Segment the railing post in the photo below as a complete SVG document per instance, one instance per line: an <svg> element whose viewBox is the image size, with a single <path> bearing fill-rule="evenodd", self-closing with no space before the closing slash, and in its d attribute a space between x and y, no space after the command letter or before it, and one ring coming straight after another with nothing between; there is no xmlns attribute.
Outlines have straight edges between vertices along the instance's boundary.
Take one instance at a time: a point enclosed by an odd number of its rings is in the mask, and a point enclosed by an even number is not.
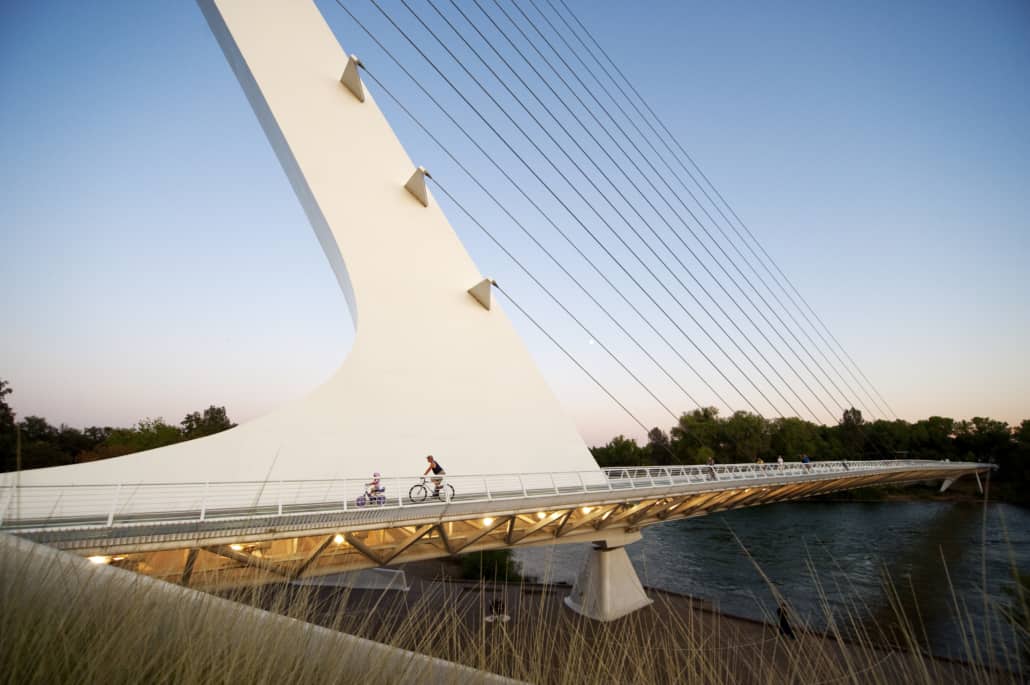
<svg viewBox="0 0 1030 685"><path fill-rule="evenodd" d="M393 481L396 488L398 500L398 508L403 507L403 493L398 480L394 479Z"/></svg>
<svg viewBox="0 0 1030 685"><path fill-rule="evenodd" d="M113 524L118 501L118 500L122 486L120 482L117 486L107 521L107 527L111 527Z"/></svg>
<svg viewBox="0 0 1030 685"><path fill-rule="evenodd" d="M205 482L202 498L200 514L199 521L204 522L206 515L206 508L208 492L210 482Z"/></svg>
<svg viewBox="0 0 1030 685"><path fill-rule="evenodd" d="M283 503L282 498L283 492L283 482L281 479L278 483L277 494L277 515L281 516L283 512Z"/></svg>
<svg viewBox="0 0 1030 685"><path fill-rule="evenodd" d="M559 490L554 478L554 474L550 472L549 476L552 484L552 486L556 495L559 494Z"/></svg>
<svg viewBox="0 0 1030 685"><path fill-rule="evenodd" d="M581 488L584 493L588 491L587 490L585 482L583 478L582 472L577 472L577 475L579 479L581 486Z"/></svg>
<svg viewBox="0 0 1030 685"><path fill-rule="evenodd" d="M652 468L648 467L646 472L651 483L652 487L656 487L656 484L653 476L653 472Z"/></svg>
<svg viewBox="0 0 1030 685"><path fill-rule="evenodd" d="M488 501L492 501L492 496L489 487L488 481L486 477L484 477L483 482L484 486L484 490L486 494Z"/></svg>
<svg viewBox="0 0 1030 685"><path fill-rule="evenodd" d="M519 474L519 478L521 487L522 488L523 496L528 498L528 493L524 478L523 478L522 474Z"/></svg>

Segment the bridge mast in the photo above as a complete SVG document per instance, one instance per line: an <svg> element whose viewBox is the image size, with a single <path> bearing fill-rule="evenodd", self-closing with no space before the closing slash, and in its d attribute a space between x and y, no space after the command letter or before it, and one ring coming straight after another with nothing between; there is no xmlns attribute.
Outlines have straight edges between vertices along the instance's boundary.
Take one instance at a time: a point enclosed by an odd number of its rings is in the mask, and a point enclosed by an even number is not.
<svg viewBox="0 0 1030 685"><path fill-rule="evenodd" d="M424 172L408 157L370 92L361 83L357 60L348 57L311 0L197 0L200 7L253 108L311 224L342 289L357 331L352 349L339 371L309 396L261 418L214 436L126 457L23 474L21 484L183 482L366 477L374 470L397 476L422 472L427 454L434 454L451 474L574 471L598 468L579 434L555 398L503 310L489 300L490 289L425 184Z"/></svg>

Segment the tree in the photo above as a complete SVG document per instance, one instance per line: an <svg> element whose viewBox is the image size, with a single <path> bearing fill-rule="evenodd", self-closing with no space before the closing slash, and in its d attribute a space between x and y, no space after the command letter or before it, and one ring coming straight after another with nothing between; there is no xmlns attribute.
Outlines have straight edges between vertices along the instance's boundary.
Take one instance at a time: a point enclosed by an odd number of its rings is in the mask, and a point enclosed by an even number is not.
<svg viewBox="0 0 1030 685"><path fill-rule="evenodd" d="M181 423L183 437L187 440L214 434L237 426L228 418L225 406L219 407L213 405L201 412L188 413Z"/></svg>
<svg viewBox="0 0 1030 685"><path fill-rule="evenodd" d="M920 459L951 459L956 457L954 438L955 423L954 419L938 416L932 416L926 419L918 421L912 425L910 430L909 445L910 457Z"/></svg>
<svg viewBox="0 0 1030 685"><path fill-rule="evenodd" d="M635 441L619 434L603 447L593 447L589 449L600 467L617 466L640 466L643 462L644 452Z"/></svg>
<svg viewBox="0 0 1030 685"><path fill-rule="evenodd" d="M722 455L726 460L734 462L747 462L754 461L760 456L768 456L769 452L770 439L767 423L761 416L744 411L737 411L722 424Z"/></svg>
<svg viewBox="0 0 1030 685"><path fill-rule="evenodd" d="M646 448L647 454L647 462L652 465L668 465L674 463L674 455L671 449L669 436L658 427L654 427L648 433L648 443Z"/></svg>
<svg viewBox="0 0 1030 685"><path fill-rule="evenodd" d="M820 438L818 426L814 424L797 417L787 417L773 420L770 427L770 440L771 456L783 456L785 460L792 461L798 459L800 454L821 455L825 454L824 442Z"/></svg>
<svg viewBox="0 0 1030 685"><path fill-rule="evenodd" d="M843 449L848 459L861 459L864 455L865 435L863 418L860 410L853 407L844 412L837 431L840 441L840 445Z"/></svg>
<svg viewBox="0 0 1030 685"><path fill-rule="evenodd" d="M13 471L16 467L16 436L17 430L15 420L15 415L5 398L13 392L8 382L0 378L0 471Z"/></svg>
<svg viewBox="0 0 1030 685"><path fill-rule="evenodd" d="M21 469L30 469L69 464L74 462L73 455L65 451L60 444L60 431L48 423L44 418L36 416L28 416L17 424L21 434Z"/></svg>
<svg viewBox="0 0 1030 685"><path fill-rule="evenodd" d="M900 420L890 421L881 419L864 425L870 450L877 453L877 458L881 458L897 456L903 456L910 452L910 441L911 427L906 421Z"/></svg>
<svg viewBox="0 0 1030 685"><path fill-rule="evenodd" d="M955 428L955 444L960 458L985 462L1005 460L1013 446L1012 433L1007 423L984 417L975 417L969 421L962 421Z"/></svg>
<svg viewBox="0 0 1030 685"><path fill-rule="evenodd" d="M681 415L676 425L670 431L672 446L678 461L685 464L692 463L703 463L707 459L701 459L698 454L698 450L703 447L714 449L719 446L721 427L718 415L718 409L714 407L705 407Z"/></svg>

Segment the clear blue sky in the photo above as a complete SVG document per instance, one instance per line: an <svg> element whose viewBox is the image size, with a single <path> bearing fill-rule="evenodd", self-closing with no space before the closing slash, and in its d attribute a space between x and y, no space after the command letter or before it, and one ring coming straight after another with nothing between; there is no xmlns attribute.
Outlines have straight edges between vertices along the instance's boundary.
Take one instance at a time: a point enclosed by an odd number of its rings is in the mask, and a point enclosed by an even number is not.
<svg viewBox="0 0 1030 685"><path fill-rule="evenodd" d="M575 10L684 144L902 417L989 415L1011 422L1030 417L1030 78L1030 6L1013 2L723 3L571 3ZM252 418L315 387L343 361L353 335L345 305L323 255L247 102L195 4L184 2L54 2L0 4L0 312L0 377L11 381L18 415L40 414L55 423L124 425L158 415L172 421L210 404L224 404L237 421ZM375 94L414 159L429 168L559 292L676 410L694 407L591 309L383 95ZM458 210L443 205L483 273L499 279L528 306L648 424L668 426L672 420L538 293ZM600 442L617 433L640 434L634 425L525 321L512 315L551 384L589 443ZM345 49L355 52L485 179L495 176L336 5L318 2ZM457 113L461 107L364 0L345 3L380 34ZM499 190L552 248L566 255L551 231L503 187ZM419 30L402 5L392 0L383 4L408 30ZM427 5L412 0L441 36L449 31ZM714 401L692 375L676 374L704 402ZM487 149L503 158L503 146L473 125ZM544 197L519 170L520 184ZM626 319L644 339L643 324ZM477 104L488 104L465 82Z"/></svg>

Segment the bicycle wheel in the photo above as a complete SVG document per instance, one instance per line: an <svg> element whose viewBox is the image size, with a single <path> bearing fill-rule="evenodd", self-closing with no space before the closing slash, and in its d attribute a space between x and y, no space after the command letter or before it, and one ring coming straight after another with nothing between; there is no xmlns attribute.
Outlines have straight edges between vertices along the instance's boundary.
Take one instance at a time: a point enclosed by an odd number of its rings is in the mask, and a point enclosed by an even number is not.
<svg viewBox="0 0 1030 685"><path fill-rule="evenodd" d="M428 489L422 484L415 484L409 491L409 500L415 503L424 502L428 495Z"/></svg>
<svg viewBox="0 0 1030 685"><path fill-rule="evenodd" d="M455 495L455 491L452 485L446 484L443 489L445 490L445 498L449 501L454 499Z"/></svg>

